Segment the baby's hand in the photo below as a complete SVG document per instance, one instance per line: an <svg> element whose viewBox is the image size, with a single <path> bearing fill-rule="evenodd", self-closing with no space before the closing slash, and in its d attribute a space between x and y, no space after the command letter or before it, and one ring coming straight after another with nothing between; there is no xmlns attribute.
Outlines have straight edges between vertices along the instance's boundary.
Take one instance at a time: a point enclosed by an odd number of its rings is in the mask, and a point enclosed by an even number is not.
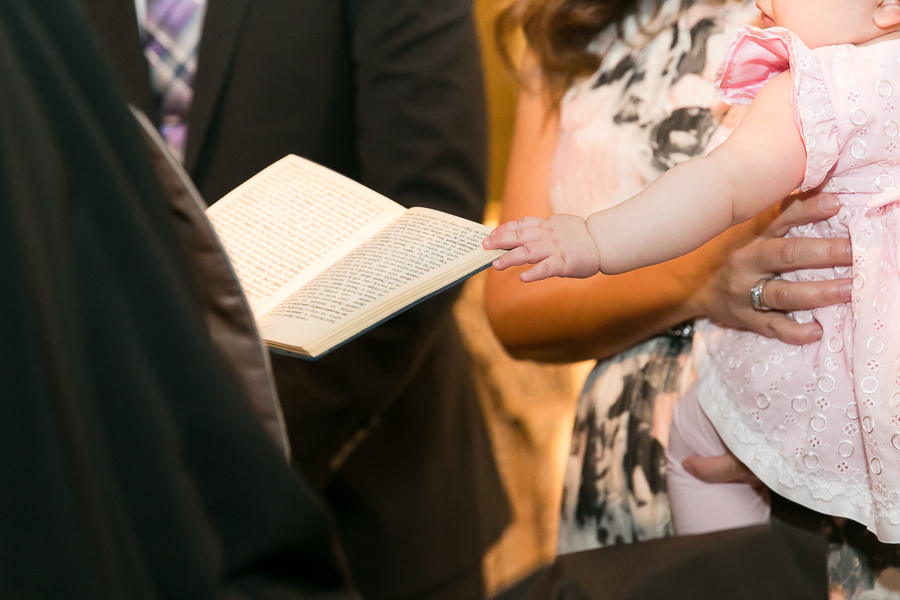
<svg viewBox="0 0 900 600"><path fill-rule="evenodd" d="M509 267L526 264L536 264L536 266L520 274L520 279L524 282L536 281L555 276L582 278L590 277L599 271L600 255L597 246L588 231L585 221L580 217L569 215L555 215L547 219L528 217L503 224L492 232L483 242L484 249L505 249L512 250L494 261L493 266L499 271Z"/></svg>

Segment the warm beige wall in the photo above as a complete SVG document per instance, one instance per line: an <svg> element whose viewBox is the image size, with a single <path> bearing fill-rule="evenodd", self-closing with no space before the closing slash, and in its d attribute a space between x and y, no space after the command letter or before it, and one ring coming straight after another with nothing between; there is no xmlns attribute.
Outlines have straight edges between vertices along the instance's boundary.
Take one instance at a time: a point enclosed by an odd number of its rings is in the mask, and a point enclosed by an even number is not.
<svg viewBox="0 0 900 600"><path fill-rule="evenodd" d="M499 57L493 35L493 25L496 14L510 0L475 0L476 16L481 34L490 124L490 156L489 204L486 216L488 221L496 218L497 210L502 192L514 118L516 83Z"/></svg>
<svg viewBox="0 0 900 600"><path fill-rule="evenodd" d="M473 361L473 366L498 466L510 503L513 520L484 559L485 586L492 593L519 579L540 565L551 561L555 554L563 471L569 447L576 394L584 375L578 366L544 365L512 359L492 334L483 308L484 274L480 274L467 283L456 313ZM489 200L486 222L496 222L509 152L514 116L516 84L499 57L493 37L493 22L498 10L510 0L475 0L475 7L482 40L490 124L490 167Z"/></svg>

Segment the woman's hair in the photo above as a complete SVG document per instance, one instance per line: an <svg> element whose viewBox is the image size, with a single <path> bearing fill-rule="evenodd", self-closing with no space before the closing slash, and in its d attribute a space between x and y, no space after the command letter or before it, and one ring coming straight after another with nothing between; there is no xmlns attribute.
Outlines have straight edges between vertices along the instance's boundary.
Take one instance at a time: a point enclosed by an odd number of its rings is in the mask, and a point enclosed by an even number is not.
<svg viewBox="0 0 900 600"><path fill-rule="evenodd" d="M592 74L600 66L600 56L587 50L590 43L605 28L614 24L618 27L620 36L622 21L647 0L515 0L499 14L495 25L495 35L502 56L508 67L516 73L515 62L510 55L510 38L519 28L523 31L528 47L536 54L552 104L555 108L566 90L579 78ZM653 10L659 11L662 0L650 0Z"/></svg>

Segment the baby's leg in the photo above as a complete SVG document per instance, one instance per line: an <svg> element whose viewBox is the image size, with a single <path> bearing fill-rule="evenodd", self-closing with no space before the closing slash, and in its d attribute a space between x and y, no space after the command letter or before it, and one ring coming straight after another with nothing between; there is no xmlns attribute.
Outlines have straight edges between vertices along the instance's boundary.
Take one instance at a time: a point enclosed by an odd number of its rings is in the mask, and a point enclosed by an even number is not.
<svg viewBox="0 0 900 600"><path fill-rule="evenodd" d="M770 514L770 503L767 489L754 489L751 485L740 483L706 483L689 474L680 463L693 454L708 457L723 455L729 452L700 406L696 393L696 385L691 387L679 403L675 406L667 451L667 472L668 488L675 528L679 535L697 534L758 524L766 522Z"/></svg>

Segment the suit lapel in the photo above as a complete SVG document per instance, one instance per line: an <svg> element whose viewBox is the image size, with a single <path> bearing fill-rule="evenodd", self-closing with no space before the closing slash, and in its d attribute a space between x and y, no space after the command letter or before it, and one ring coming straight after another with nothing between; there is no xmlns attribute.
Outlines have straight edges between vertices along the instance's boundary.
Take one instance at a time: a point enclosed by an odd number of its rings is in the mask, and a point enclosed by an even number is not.
<svg viewBox="0 0 900 600"><path fill-rule="evenodd" d="M197 72L195 76L193 89L194 94L188 118L188 133L185 152L185 169L193 175L205 139L208 133L212 117L220 98L222 88L227 77L245 16L251 0L208 0L208 4L200 43Z"/></svg>
<svg viewBox="0 0 900 600"><path fill-rule="evenodd" d="M139 36L134 0L81 0L106 50L107 56L114 65L129 101L156 122L158 118L158 112L150 86L148 68Z"/></svg>

